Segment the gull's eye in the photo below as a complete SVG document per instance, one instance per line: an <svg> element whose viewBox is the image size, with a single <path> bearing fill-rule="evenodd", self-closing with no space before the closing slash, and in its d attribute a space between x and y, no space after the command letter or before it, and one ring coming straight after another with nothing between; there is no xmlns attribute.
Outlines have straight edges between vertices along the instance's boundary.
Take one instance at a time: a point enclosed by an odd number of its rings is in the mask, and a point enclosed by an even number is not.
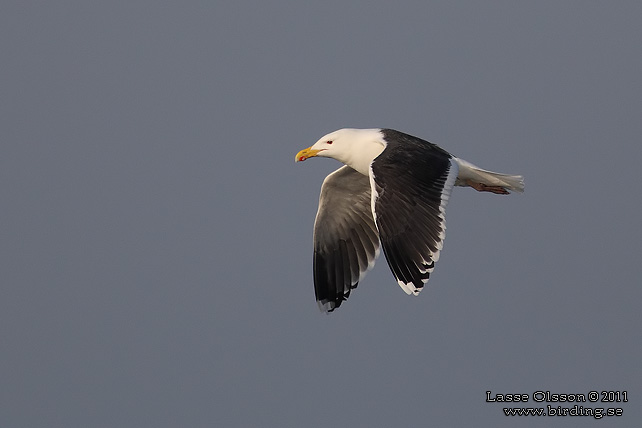
<svg viewBox="0 0 642 428"><path fill-rule="evenodd" d="M328 140L327 142L326 140L326 144L330 145L334 142L332 140Z"/></svg>

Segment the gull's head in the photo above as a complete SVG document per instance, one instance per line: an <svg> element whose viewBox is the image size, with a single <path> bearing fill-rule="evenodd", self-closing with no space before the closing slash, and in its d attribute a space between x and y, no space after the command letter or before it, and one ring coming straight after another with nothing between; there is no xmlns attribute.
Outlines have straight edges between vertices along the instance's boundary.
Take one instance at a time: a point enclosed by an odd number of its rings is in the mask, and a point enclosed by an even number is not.
<svg viewBox="0 0 642 428"><path fill-rule="evenodd" d="M335 131L326 135L321 138L312 146L298 152L295 158L295 162L300 162L312 157L329 157L335 159L348 165L356 149L363 144L371 143L381 138L380 130L376 129L352 129L348 128Z"/></svg>
<svg viewBox="0 0 642 428"><path fill-rule="evenodd" d="M304 149L297 153L295 160L295 162L303 161L312 157L329 157L341 160L337 157L348 150L350 143L350 138L346 129L342 129L328 134L319 139L315 144L308 148Z"/></svg>

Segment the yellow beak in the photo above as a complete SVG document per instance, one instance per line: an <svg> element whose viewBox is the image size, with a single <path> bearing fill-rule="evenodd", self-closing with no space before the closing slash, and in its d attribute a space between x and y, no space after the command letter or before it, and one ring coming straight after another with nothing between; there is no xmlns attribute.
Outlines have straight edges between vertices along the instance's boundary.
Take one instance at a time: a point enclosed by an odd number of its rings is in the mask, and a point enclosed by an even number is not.
<svg viewBox="0 0 642 428"><path fill-rule="evenodd" d="M297 153L295 158L295 162L303 161L311 157L315 157L322 150L312 149L311 147L302 150Z"/></svg>

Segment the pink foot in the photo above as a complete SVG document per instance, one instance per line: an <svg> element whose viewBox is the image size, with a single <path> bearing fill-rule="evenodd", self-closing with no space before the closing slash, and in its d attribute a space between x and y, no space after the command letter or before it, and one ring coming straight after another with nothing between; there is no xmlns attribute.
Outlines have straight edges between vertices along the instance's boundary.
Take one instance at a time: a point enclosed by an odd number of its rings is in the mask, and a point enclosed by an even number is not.
<svg viewBox="0 0 642 428"><path fill-rule="evenodd" d="M504 187L500 186L491 186L481 183L473 181L469 179L465 181L469 186L480 192L491 192L497 194L510 194Z"/></svg>

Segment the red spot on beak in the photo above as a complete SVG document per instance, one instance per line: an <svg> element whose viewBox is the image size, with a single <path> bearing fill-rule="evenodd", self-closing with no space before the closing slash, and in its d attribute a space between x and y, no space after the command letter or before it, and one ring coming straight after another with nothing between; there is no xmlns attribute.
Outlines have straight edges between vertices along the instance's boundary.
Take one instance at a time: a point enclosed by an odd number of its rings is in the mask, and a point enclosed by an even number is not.
<svg viewBox="0 0 642 428"><path fill-rule="evenodd" d="M307 157L301 156L299 159L299 161L304 161L306 158Z"/></svg>

